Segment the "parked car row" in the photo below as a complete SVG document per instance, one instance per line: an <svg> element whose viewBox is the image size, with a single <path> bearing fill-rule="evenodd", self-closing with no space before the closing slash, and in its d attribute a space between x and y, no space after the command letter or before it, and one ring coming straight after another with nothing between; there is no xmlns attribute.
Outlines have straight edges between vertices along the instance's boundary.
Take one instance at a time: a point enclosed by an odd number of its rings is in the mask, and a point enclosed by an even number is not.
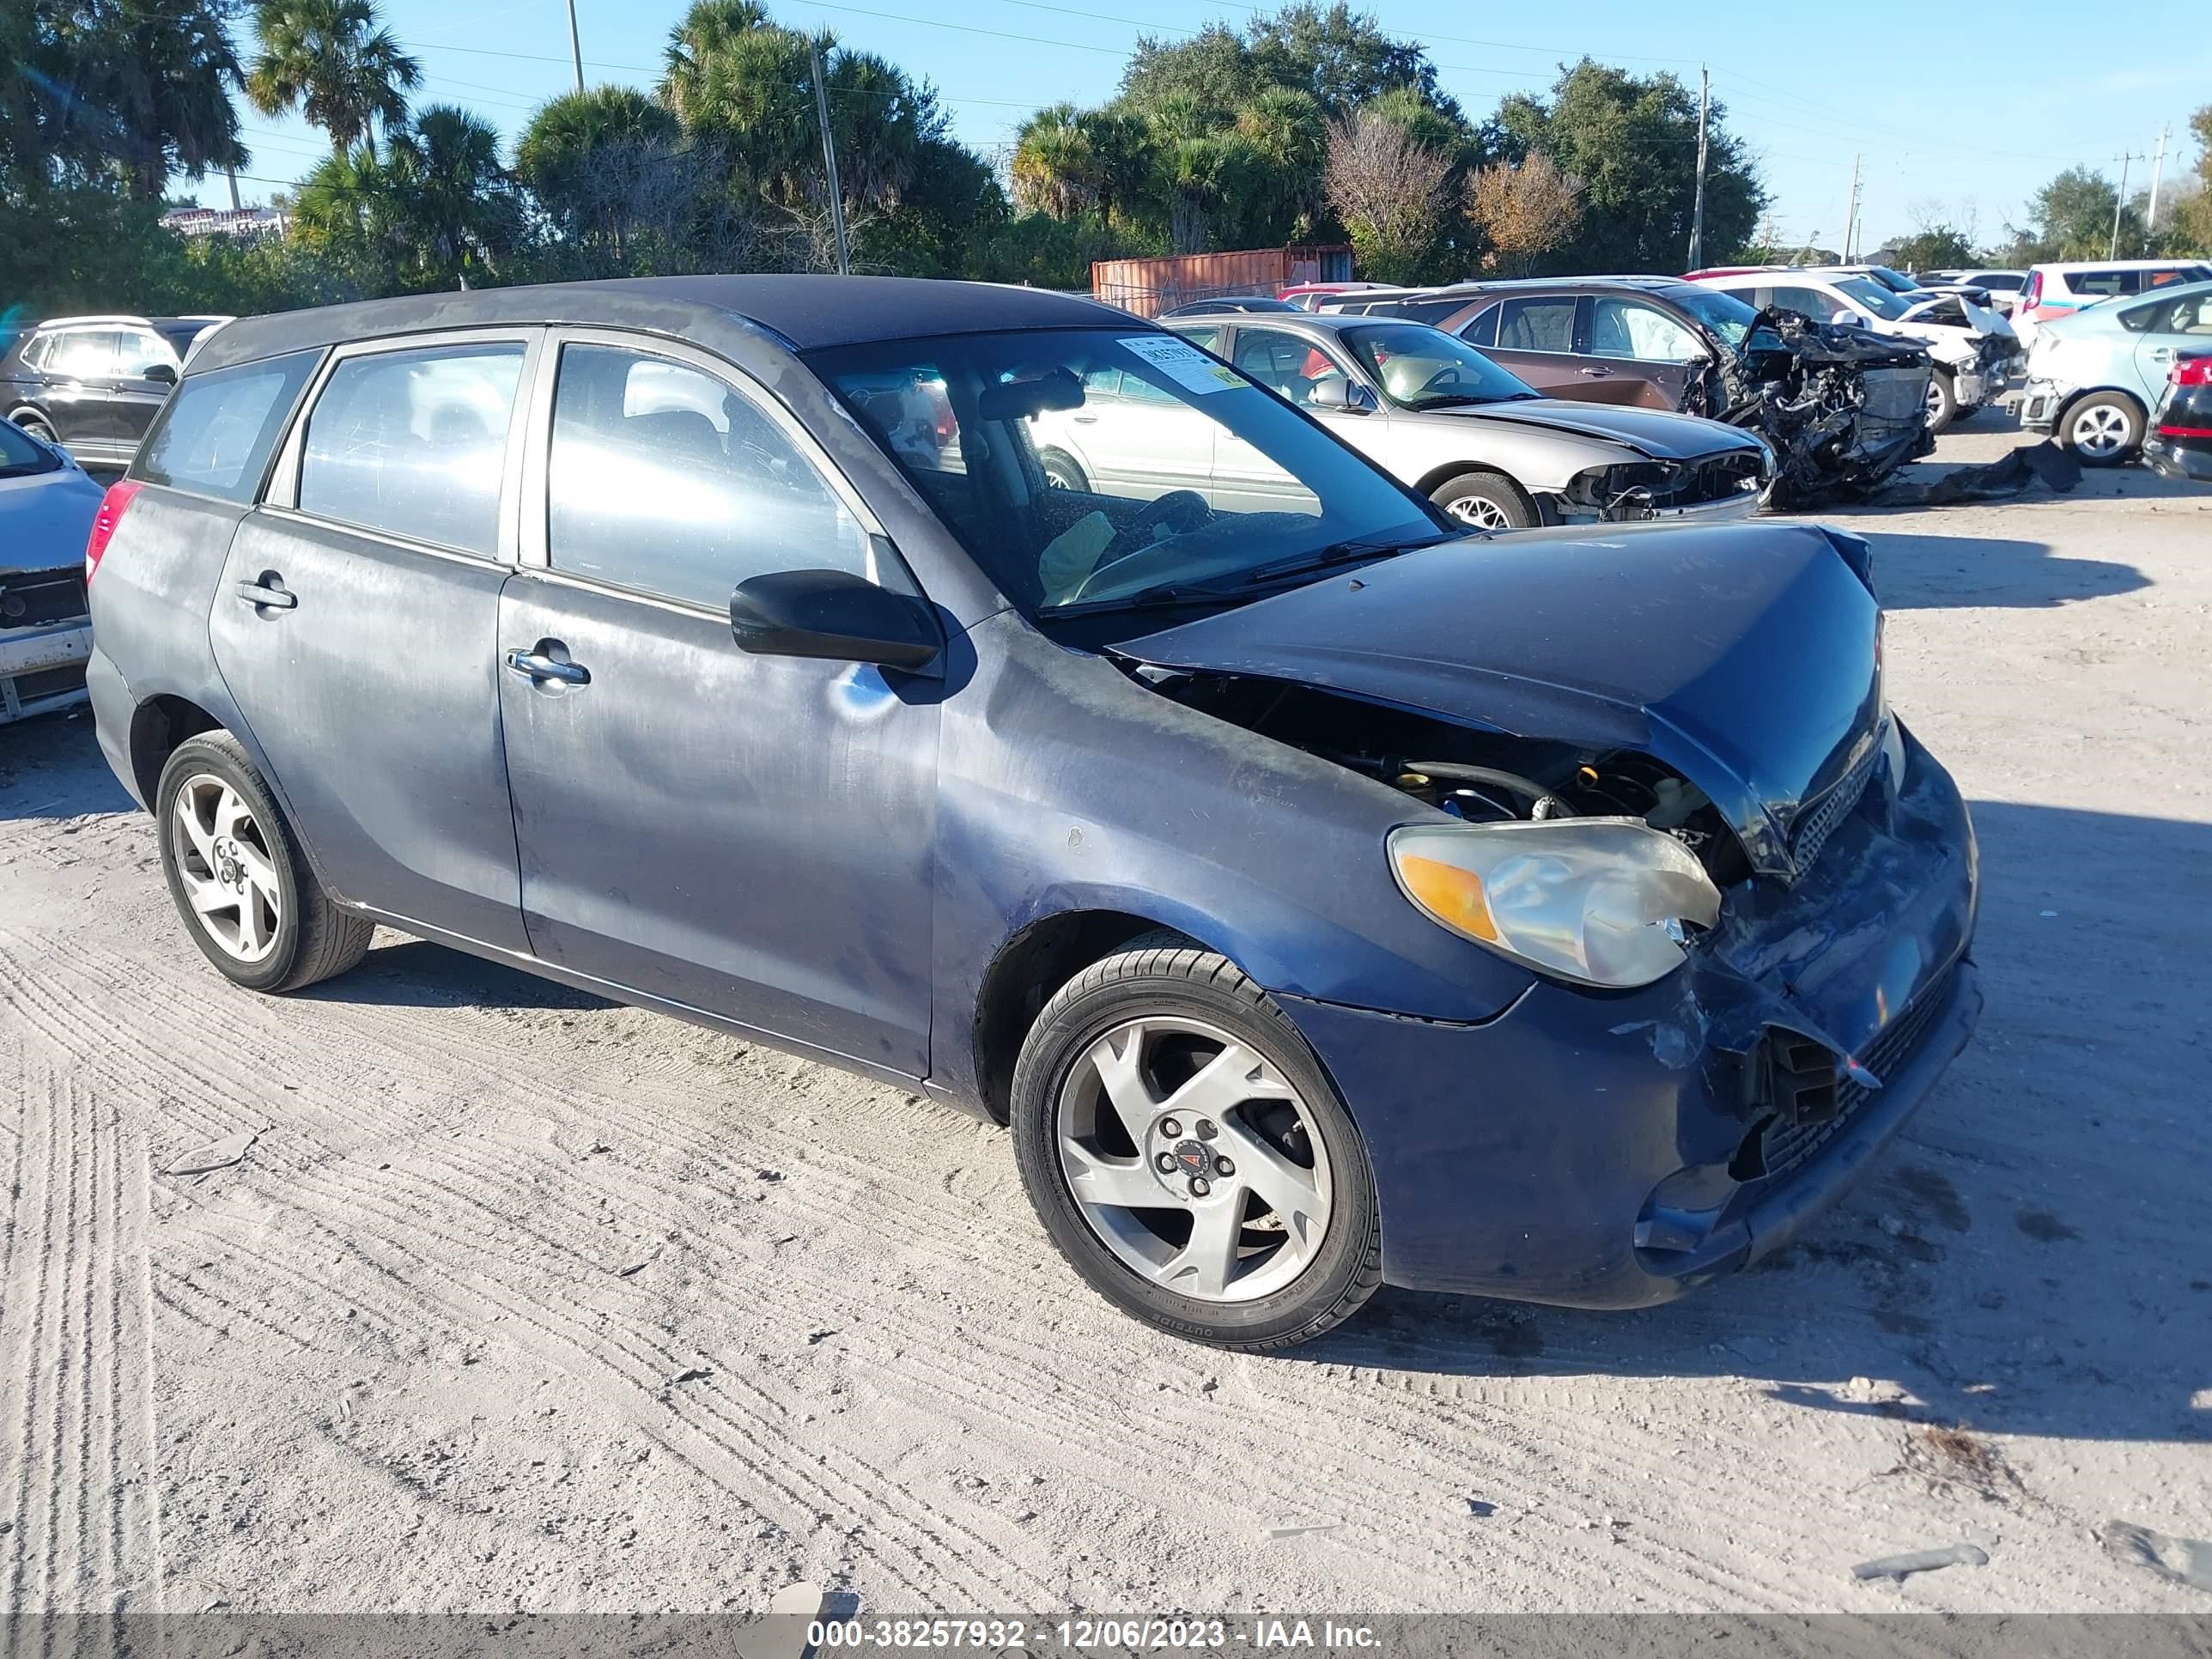
<svg viewBox="0 0 2212 1659"><path fill-rule="evenodd" d="M1348 1316L1380 1283L1607 1309L1645 1306L1782 1249L1897 1135L1975 1024L1977 854L1960 792L1887 704L1867 544L1813 524L1610 523L1495 534L1404 454L1524 441L1633 475L1547 492L1600 520L1670 500L1674 447L1743 481L1762 444L1732 428L1646 409L1548 406L1464 341L1405 319L1248 313L1167 328L1044 291L865 277L672 278L404 298L237 322L198 351L90 535L91 692L102 752L155 822L162 867L186 936L235 985L282 994L352 968L379 923L882 1079L1004 1123L1042 1228L1085 1279L1125 1311L1187 1339L1253 1350L1302 1342Z"/></svg>
<svg viewBox="0 0 2212 1659"><path fill-rule="evenodd" d="M2021 424L2029 431L2050 434L2087 465L2116 465L2142 451L2154 412L2166 397L2174 368L2194 354L2212 350L2212 279L2156 287L2132 299L2109 299L2045 322L2038 329L2027 358L2027 380L2018 400Z"/></svg>

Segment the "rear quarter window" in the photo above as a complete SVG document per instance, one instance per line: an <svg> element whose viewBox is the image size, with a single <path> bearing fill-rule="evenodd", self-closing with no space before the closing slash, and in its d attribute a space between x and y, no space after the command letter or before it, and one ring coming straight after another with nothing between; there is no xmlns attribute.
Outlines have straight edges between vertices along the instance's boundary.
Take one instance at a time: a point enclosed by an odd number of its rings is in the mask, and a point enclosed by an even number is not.
<svg viewBox="0 0 2212 1659"><path fill-rule="evenodd" d="M143 482L246 504L257 498L272 455L301 390L320 355L311 351L187 376L168 398L132 465L131 476Z"/></svg>

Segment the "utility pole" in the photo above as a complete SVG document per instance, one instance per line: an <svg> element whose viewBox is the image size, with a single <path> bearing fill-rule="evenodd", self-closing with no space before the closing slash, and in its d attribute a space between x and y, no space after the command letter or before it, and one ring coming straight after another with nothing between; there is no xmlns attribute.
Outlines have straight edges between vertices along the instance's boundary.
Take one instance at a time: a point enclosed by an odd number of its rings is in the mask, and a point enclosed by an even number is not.
<svg viewBox="0 0 2212 1659"><path fill-rule="evenodd" d="M1842 260L1844 264L1853 263L1859 203L1861 156L1854 154L1849 198L1843 240Z"/></svg>
<svg viewBox="0 0 2212 1659"><path fill-rule="evenodd" d="M827 102L825 76L818 40L810 37L811 63L835 233L838 273L849 275L849 260L846 227L835 155L835 148Z"/></svg>
<svg viewBox="0 0 2212 1659"><path fill-rule="evenodd" d="M1709 73L1701 64L1695 188L1688 253L1688 269L1692 271L1704 268L1703 237L1705 210L1705 189L1707 159L1707 135L1710 98Z"/></svg>
<svg viewBox="0 0 2212 1659"><path fill-rule="evenodd" d="M570 30L576 92L580 94L584 92L585 87L575 0L568 0L568 14Z"/></svg>
<svg viewBox="0 0 2212 1659"><path fill-rule="evenodd" d="M2162 165L2170 131L2170 125L2162 125L2158 140L2145 222L2147 233L2156 234L2158 203L2162 173Z"/></svg>
<svg viewBox="0 0 2212 1659"><path fill-rule="evenodd" d="M240 210L241 204L236 171L233 168L225 168L228 188L228 192L231 210L234 212Z"/></svg>
<svg viewBox="0 0 2212 1659"><path fill-rule="evenodd" d="M2124 154L2118 160L2122 169L2116 199L2115 211L2112 231L2108 244L2107 260L2117 258L2118 241L2125 204L2129 164L2134 159L2142 159L2130 154Z"/></svg>

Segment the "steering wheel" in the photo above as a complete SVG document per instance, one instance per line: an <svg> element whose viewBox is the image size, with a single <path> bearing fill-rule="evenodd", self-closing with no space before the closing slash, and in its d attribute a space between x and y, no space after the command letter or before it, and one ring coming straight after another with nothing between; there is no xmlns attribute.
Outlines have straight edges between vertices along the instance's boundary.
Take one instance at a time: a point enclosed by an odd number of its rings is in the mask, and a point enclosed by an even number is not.
<svg viewBox="0 0 2212 1659"><path fill-rule="evenodd" d="M1180 535L1211 521L1213 515L1204 498L1193 489L1177 489L1161 495L1141 508L1107 544L1090 574L1069 596L1071 601L1084 597L1109 568L1156 545L1157 538L1152 532L1163 526L1172 535Z"/></svg>
<svg viewBox="0 0 2212 1659"><path fill-rule="evenodd" d="M1414 395L1416 399L1437 392L1455 389L1463 383L1472 386L1479 385L1479 381L1471 378L1466 365L1449 364L1430 377Z"/></svg>

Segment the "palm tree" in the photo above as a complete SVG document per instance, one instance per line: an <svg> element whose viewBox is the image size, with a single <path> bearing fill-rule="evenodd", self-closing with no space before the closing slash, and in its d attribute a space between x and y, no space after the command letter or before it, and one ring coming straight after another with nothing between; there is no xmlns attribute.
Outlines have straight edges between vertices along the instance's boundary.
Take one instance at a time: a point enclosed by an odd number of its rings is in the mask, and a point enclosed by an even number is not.
<svg viewBox="0 0 2212 1659"><path fill-rule="evenodd" d="M465 110L446 104L423 108L410 128L397 129L391 135L391 167L404 191L404 219L419 228L423 261L446 281L462 279L472 270L493 270L514 241L520 227L520 215L509 174L501 164L497 129Z"/></svg>
<svg viewBox="0 0 2212 1659"><path fill-rule="evenodd" d="M771 25L766 8L756 0L696 0L673 30L664 58L664 76L659 89L661 98L688 127L696 125L708 116L716 72L744 37Z"/></svg>
<svg viewBox="0 0 2212 1659"><path fill-rule="evenodd" d="M1009 170L1017 202L1024 208L1060 221L1074 218L1099 204L1101 180L1097 149L1082 115L1071 102L1038 109L1020 125Z"/></svg>
<svg viewBox="0 0 2212 1659"><path fill-rule="evenodd" d="M586 92L566 94L550 100L533 115L517 143L515 173L566 234L601 243L619 267L642 204L621 188L647 161L672 159L682 136L677 118L665 106L633 88L604 85Z"/></svg>
<svg viewBox="0 0 2212 1659"><path fill-rule="evenodd" d="M330 136L334 155L342 157L357 143L365 144L374 160L377 125L391 130L404 125L409 110L404 91L419 84L420 65L380 23L374 0L258 0L254 21L261 47L245 82L249 100L264 114L276 115L297 104L304 118Z"/></svg>
<svg viewBox="0 0 2212 1659"><path fill-rule="evenodd" d="M173 10L91 7L55 9L47 27L43 73L33 64L6 76L44 105L51 125L42 149L62 158L118 168L131 196L158 201L173 171L199 179L211 168L239 167L247 160L229 94L242 76L220 4L188 0Z"/></svg>

